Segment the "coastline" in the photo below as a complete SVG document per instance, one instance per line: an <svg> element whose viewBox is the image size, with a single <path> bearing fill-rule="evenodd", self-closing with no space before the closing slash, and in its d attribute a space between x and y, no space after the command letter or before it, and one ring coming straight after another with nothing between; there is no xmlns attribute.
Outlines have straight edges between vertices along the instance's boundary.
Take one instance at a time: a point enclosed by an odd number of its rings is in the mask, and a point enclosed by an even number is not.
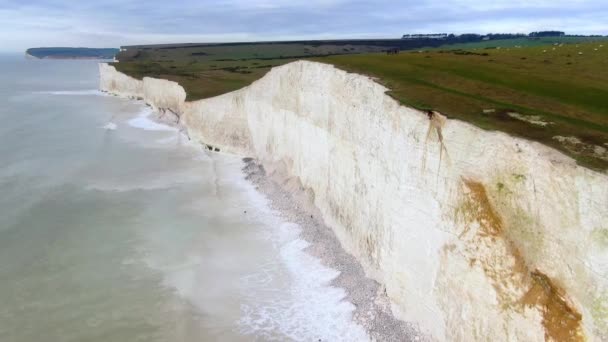
<svg viewBox="0 0 608 342"><path fill-rule="evenodd" d="M243 158L244 165L242 169L247 180L253 184L256 190L266 197L271 208L276 211L281 218L288 222L297 224L301 229L301 238L310 244L304 251L320 260L323 265L341 272L329 285L344 289L346 296L344 300L354 304L353 321L362 326L369 336L371 341L433 341L425 335L413 323L402 321L396 318L391 311L391 304L384 287L376 281L366 276L362 266L355 257L344 250L334 232L325 224L319 211L310 201L303 190L280 169L272 170L268 172L260 162L252 158Z"/></svg>
<svg viewBox="0 0 608 342"><path fill-rule="evenodd" d="M176 82L152 78L134 79L105 64L100 64L100 89L119 96L144 100L160 116L184 128L191 139L209 150L253 158L266 168L263 174L285 191L285 195L270 188L263 191L283 214L308 222L310 208L314 219L321 216L341 246L362 266L365 274L381 284L390 303L390 312L404 322L412 322L431 339L467 341L481 335L490 338L530 341L562 336L561 325L568 324L568 333L579 339L591 336L603 336L604 318L597 308L604 306L604 255L600 239L606 221L603 203L608 203L606 175L578 166L572 159L544 145L498 132L484 131L465 122L439 117L429 122L427 114L402 106L386 94L387 89L365 76L348 73L326 64L300 61L272 69L264 78L241 90L196 102L185 101L185 90ZM354 317L368 329L377 323L365 322L365 309L358 309ZM332 255L322 255L313 242L309 250L319 255L331 266ZM339 260L334 262L347 280L353 268L341 267ZM323 234L311 234L304 240L327 240ZM531 302L525 294L545 289ZM550 312L544 305L548 302L561 304ZM343 286L354 293L366 285L348 286ZM354 305L366 307L365 300L358 301L352 294ZM377 298L378 286L365 297ZM578 245L591 243L592 248L576 249ZM293 196L305 200L286 201Z"/></svg>

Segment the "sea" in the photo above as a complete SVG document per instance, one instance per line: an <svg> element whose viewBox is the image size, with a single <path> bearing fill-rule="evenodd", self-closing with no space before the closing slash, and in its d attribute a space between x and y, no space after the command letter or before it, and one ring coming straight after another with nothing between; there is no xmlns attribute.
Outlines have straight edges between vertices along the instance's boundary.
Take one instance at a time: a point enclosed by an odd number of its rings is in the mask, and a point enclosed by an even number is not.
<svg viewBox="0 0 608 342"><path fill-rule="evenodd" d="M150 120L151 109L143 103L98 92L98 60L32 60L20 55L0 55L0 342L143 341L363 341L368 339L363 329L352 321L354 306L345 300L345 291L329 284L339 274L305 252L308 243L299 237L300 227L285 220L270 208L267 199L244 178L242 157L205 151L179 131Z"/></svg>

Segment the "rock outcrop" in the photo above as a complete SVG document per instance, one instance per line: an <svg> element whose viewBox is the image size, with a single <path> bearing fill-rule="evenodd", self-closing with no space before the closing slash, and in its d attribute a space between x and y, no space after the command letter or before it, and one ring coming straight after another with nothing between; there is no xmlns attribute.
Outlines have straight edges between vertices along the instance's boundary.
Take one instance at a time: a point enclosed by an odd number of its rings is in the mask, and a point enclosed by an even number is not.
<svg viewBox="0 0 608 342"><path fill-rule="evenodd" d="M439 341L543 341L608 340L608 175L578 166L572 159L546 146L498 132L485 131L462 121L446 119L438 113L431 115L402 106L384 93L388 90L367 77L345 72L327 64L301 61L274 68L266 76L241 90L204 100L184 103L186 93L176 82L146 78L140 81L117 72L112 66L100 64L102 91L144 100L158 110L175 112L191 138L215 149L260 159L269 170L281 170L297 181L337 235L344 248L358 258L368 274L386 287L395 316L416 323Z"/></svg>

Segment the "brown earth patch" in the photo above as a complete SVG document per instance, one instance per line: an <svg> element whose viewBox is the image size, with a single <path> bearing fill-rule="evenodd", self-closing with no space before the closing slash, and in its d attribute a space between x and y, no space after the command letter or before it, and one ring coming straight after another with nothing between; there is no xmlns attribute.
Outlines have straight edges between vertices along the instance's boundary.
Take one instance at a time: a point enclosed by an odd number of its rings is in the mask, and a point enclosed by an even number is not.
<svg viewBox="0 0 608 342"><path fill-rule="evenodd" d="M543 324L545 328L545 339L549 341L583 341L585 340L581 325L582 315L573 309L568 302L564 291L555 285L548 276L538 271L531 272L533 284L526 295L522 299L523 305L541 307L543 311Z"/></svg>
<svg viewBox="0 0 608 342"><path fill-rule="evenodd" d="M466 212L466 218L468 222L478 222L481 228L477 233L478 237L471 241L477 244L496 244L499 240L505 244L508 255L515 261L508 271L504 269L506 264L498 265L493 263L504 263L504 260L488 259L478 263L483 257L471 262L471 266L479 264L487 276L492 279L493 285L505 307L519 311L525 307L537 307L542 314L546 341L584 341L585 339L582 327L582 316L570 303L564 290L557 286L553 280L538 270L531 271L516 245L505 236L505 227L500 216L493 207L483 184L470 180L464 180L464 184L469 191L469 200L464 203L462 210ZM525 294L517 301L513 303L507 290L514 285L526 289ZM470 231L470 227L466 227L461 236Z"/></svg>

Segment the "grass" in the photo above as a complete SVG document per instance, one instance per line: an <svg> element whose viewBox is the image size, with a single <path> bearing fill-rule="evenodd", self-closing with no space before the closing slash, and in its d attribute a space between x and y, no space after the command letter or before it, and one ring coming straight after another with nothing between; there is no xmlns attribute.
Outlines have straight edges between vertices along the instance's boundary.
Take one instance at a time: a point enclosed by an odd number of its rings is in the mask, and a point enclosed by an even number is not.
<svg viewBox="0 0 608 342"><path fill-rule="evenodd" d="M525 37L512 39L496 40L491 40L479 42L444 45L439 47L439 49L466 49L470 50L497 47L505 48L526 47L530 47L551 45L555 43L562 44L580 44L592 42L597 42L601 41L608 42L608 37L587 37L565 36L563 37L545 37L531 38Z"/></svg>
<svg viewBox="0 0 608 342"><path fill-rule="evenodd" d="M353 45L272 44L164 48L160 47L129 50L119 55L120 63L115 64L117 69L137 78L148 76L173 80L185 87L189 100L212 97L241 88L262 77L273 67L299 59L307 59L333 64L342 69L375 77L390 89L389 95L406 105L421 109L434 109L452 118L469 122L484 129L502 131L552 146L575 158L580 164L596 170L608 170L608 154L602 154L602 148L608 148L608 41L601 38L566 37L562 38L511 39L450 46L390 55L377 53L379 46ZM534 125L529 121L548 122L546 126ZM572 137L577 139L557 140L556 136ZM556 39L562 40L554 46Z"/></svg>
<svg viewBox="0 0 608 342"><path fill-rule="evenodd" d="M342 44L314 43L259 43L257 44L236 44L179 46L175 47L167 46L132 48L119 54L118 59L122 62L135 61L139 62L144 61L169 62L202 62L259 59L280 59L298 57L304 57L326 55L380 52L387 48L382 45L350 44L346 43Z"/></svg>

